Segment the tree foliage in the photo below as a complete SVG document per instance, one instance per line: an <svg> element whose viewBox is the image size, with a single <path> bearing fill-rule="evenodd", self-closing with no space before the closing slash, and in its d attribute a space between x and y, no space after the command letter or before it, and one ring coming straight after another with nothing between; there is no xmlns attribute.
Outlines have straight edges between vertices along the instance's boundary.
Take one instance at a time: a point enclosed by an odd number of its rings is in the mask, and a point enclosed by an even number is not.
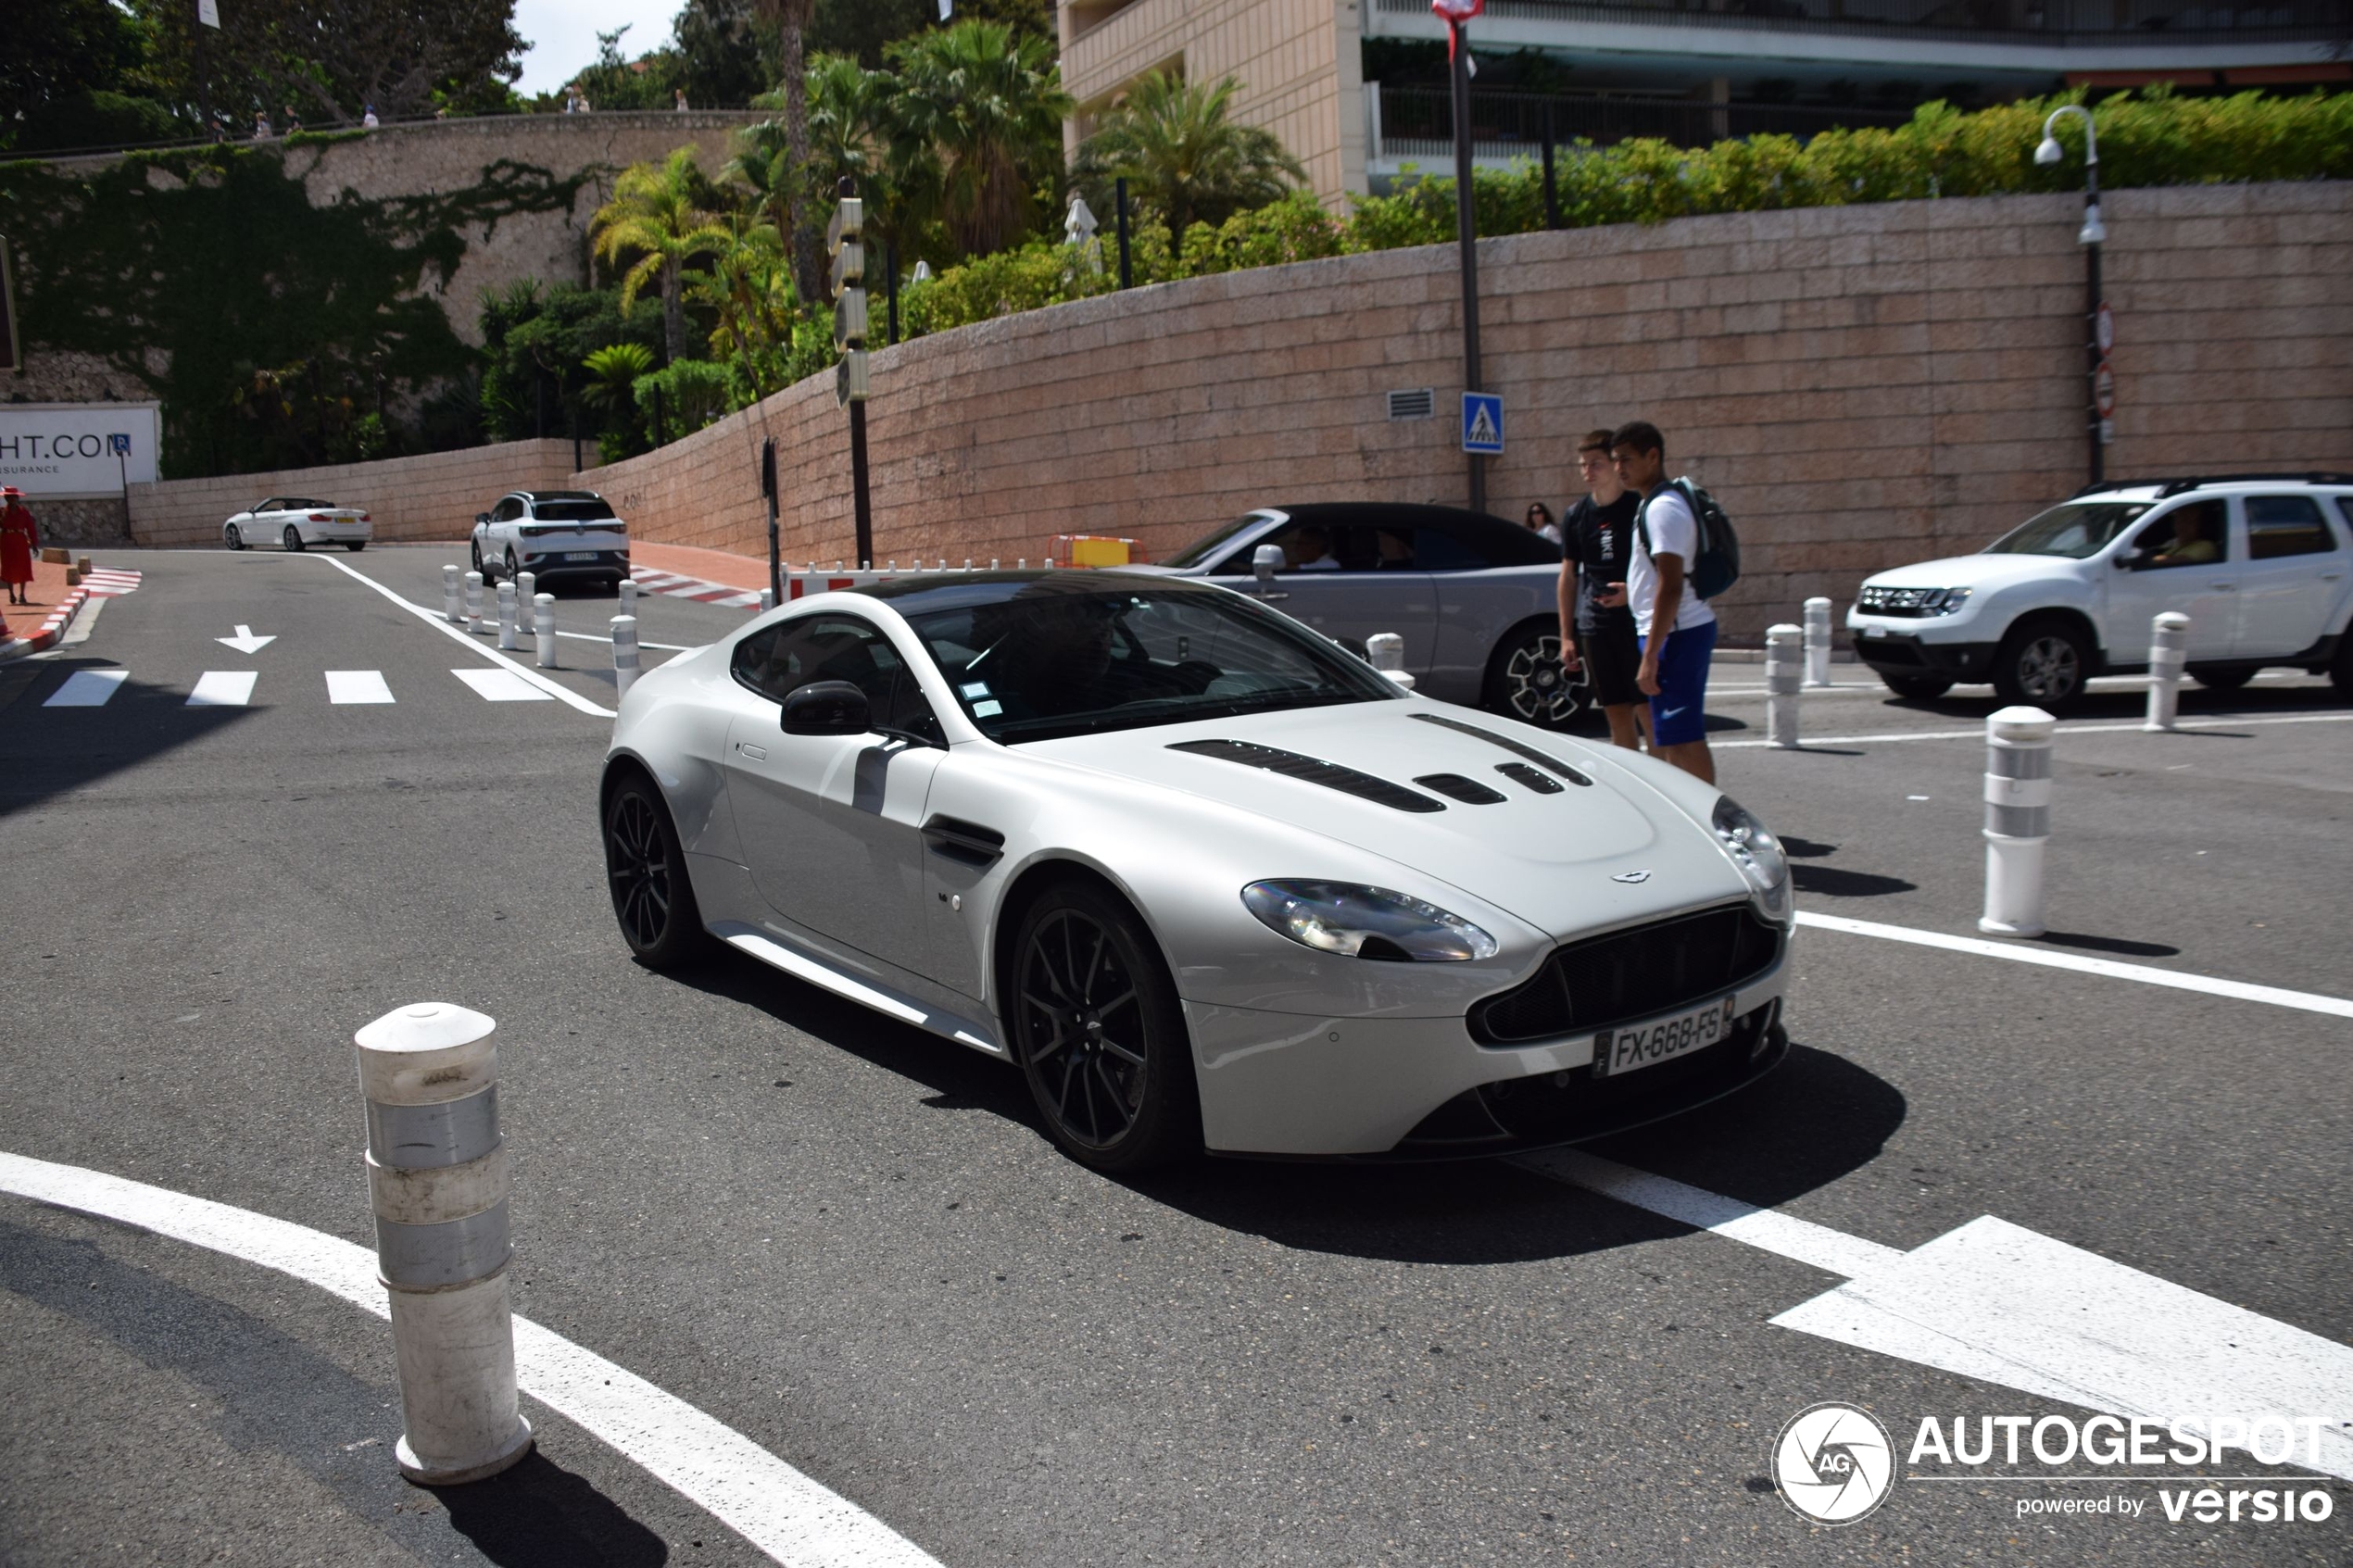
<svg viewBox="0 0 2353 1568"><path fill-rule="evenodd" d="M623 311L649 284L657 290L662 307L665 350L672 360L688 356L682 276L688 260L728 245L731 236L711 209L711 193L688 147L676 148L661 165L639 164L625 169L616 182L613 197L596 214L592 226L594 251L598 259L622 267L619 301Z"/></svg>
<svg viewBox="0 0 2353 1568"><path fill-rule="evenodd" d="M1075 104L1061 87L1053 51L1045 42L1002 24L975 19L895 44L888 53L893 69L888 115L891 153L903 207L912 222L938 221L963 253L990 253L1022 237L1038 220L1040 182L1061 182L1061 124Z"/></svg>
<svg viewBox="0 0 2353 1568"><path fill-rule="evenodd" d="M512 0L239 0L220 6L220 29L201 28L189 0L125 0L151 39L147 75L161 96L177 105L191 107L208 93L214 109L242 125L258 110L275 116L291 104L308 125L353 125L370 103L385 119L422 118L445 102L462 107L488 100L500 102L522 71L518 57L525 44L512 26ZM195 33L204 36L205 71L197 73Z"/></svg>
<svg viewBox="0 0 2353 1568"><path fill-rule="evenodd" d="M1239 82L1229 76L1213 85L1188 82L1177 73L1155 70L1137 82L1080 147L1073 170L1079 187L1098 212L1109 211L1116 178L1128 180L1131 196L1158 211L1175 232L1183 233L1196 221L1218 225L1236 212L1278 201L1292 182L1304 182L1305 169L1271 132L1233 122L1227 116Z"/></svg>

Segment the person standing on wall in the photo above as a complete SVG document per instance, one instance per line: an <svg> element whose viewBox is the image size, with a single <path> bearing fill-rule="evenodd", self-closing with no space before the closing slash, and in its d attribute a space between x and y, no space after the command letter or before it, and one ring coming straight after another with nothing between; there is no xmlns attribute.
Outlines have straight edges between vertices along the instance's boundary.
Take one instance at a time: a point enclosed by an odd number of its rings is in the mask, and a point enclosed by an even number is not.
<svg viewBox="0 0 2353 1568"><path fill-rule="evenodd" d="M1638 420L1621 426L1611 436L1611 452L1620 481L1640 497L1627 576L1605 601L1630 608L1642 643L1635 684L1650 701L1654 754L1713 784L1716 771L1705 731L1705 696L1718 630L1715 613L1686 582L1699 551L1699 523L1683 494L1666 478L1663 436L1655 424Z"/></svg>
<svg viewBox="0 0 2353 1568"><path fill-rule="evenodd" d="M38 545L37 528L32 514L22 503L22 492L15 486L0 487L0 582L5 582L10 605L23 606L31 603L25 591L33 579L33 562Z"/></svg>
<svg viewBox="0 0 2353 1568"><path fill-rule="evenodd" d="M1564 637L1562 660L1565 671L1587 670L1595 701L1603 708L1615 746L1639 750L1645 697L1635 684L1642 654L1633 617L1621 597L1612 606L1604 599L1626 576L1639 497L1621 483L1610 454L1612 431L1590 431L1579 442L1576 460L1589 494L1566 509L1562 524L1564 558L1557 594L1561 625L1574 633Z"/></svg>

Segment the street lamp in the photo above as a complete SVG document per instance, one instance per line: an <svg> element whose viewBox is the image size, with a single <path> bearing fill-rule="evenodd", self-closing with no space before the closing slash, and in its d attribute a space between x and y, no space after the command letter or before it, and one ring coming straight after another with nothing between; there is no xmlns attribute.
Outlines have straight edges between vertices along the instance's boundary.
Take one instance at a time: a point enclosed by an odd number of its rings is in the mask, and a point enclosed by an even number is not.
<svg viewBox="0 0 2353 1568"><path fill-rule="evenodd" d="M2034 154L2035 163L2046 167L2059 164L2065 153L2054 132L2062 116L2081 117L2086 140L2084 218L2077 237L2086 256L2086 318L2089 406L2088 434L2090 480L2096 484L2104 479L2104 446L2111 437L2113 376L2107 360L2109 346L2108 313L2101 294L2101 248L2108 237L2100 214L2096 142L2093 115L2080 105L2061 105L2046 118L2043 138Z"/></svg>

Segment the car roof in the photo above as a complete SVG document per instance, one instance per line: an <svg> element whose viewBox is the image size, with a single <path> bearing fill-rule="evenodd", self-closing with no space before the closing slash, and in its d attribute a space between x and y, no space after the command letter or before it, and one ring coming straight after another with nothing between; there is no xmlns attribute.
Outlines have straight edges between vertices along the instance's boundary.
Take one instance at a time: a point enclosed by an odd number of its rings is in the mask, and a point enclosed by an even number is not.
<svg viewBox="0 0 2353 1568"><path fill-rule="evenodd" d="M1125 572L1114 568L1093 569L1051 568L1023 571L928 572L862 584L844 591L849 594L887 601L963 588L1010 585L1033 587L1047 595L1100 593L1127 586L1161 593L1226 595L1228 589L1177 576Z"/></svg>
<svg viewBox="0 0 2353 1568"><path fill-rule="evenodd" d="M1294 522L1305 524L1369 526L1383 529L1437 527L1478 546L1494 557L1524 556L1525 561L1504 564L1558 564L1558 547L1529 529L1487 513L1437 504L1346 501L1263 506L1252 510L1281 513Z"/></svg>
<svg viewBox="0 0 2353 1568"><path fill-rule="evenodd" d="M2226 473L2198 476L2095 482L2079 489L2070 499L2082 500L2102 495L2123 499L2162 500L2200 488L2247 486L2300 486L2319 488L2353 487L2353 474L2316 471L2293 473L2265 472Z"/></svg>

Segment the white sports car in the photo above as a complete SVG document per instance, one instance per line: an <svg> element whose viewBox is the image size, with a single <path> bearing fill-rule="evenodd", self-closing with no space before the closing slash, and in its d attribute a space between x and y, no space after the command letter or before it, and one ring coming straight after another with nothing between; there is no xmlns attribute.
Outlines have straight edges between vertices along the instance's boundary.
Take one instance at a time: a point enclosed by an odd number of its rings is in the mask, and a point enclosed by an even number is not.
<svg viewBox="0 0 2353 1568"><path fill-rule="evenodd" d="M1780 1016L1793 921L1788 865L1767 828L1718 791L1667 765L1403 692L1349 651L1248 596L1198 582L1111 571L930 575L803 599L644 675L621 702L600 797L610 890L623 937L643 962L673 964L714 937L767 964L1022 1068L1051 1135L1075 1157L1104 1170L1134 1171L1202 1147L1226 1154L1404 1158L1478 1154L1592 1136L1684 1110L1748 1084L1787 1054Z"/></svg>
<svg viewBox="0 0 2353 1568"><path fill-rule="evenodd" d="M300 552L312 544L341 545L354 553L363 550L371 538L371 516L365 510L302 497L281 496L266 498L223 521L221 541L229 550L242 550L258 544L274 543L290 552Z"/></svg>

